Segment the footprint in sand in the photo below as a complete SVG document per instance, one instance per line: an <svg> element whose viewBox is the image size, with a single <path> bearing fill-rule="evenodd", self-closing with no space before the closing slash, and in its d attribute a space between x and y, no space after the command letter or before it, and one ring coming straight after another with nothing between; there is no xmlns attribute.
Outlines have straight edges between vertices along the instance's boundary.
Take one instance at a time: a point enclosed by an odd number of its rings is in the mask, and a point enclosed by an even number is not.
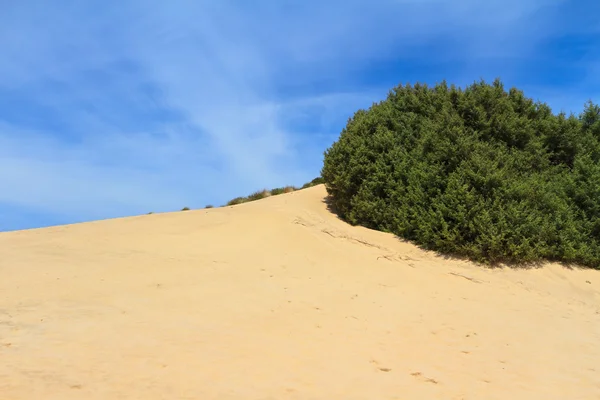
<svg viewBox="0 0 600 400"><path fill-rule="evenodd" d="M420 379L424 382L435 384L436 384L440 383L436 380L432 378L426 377L420 372L414 372L410 374L414 377Z"/></svg>
<svg viewBox="0 0 600 400"><path fill-rule="evenodd" d="M370 362L370 363L375 365L378 369L380 371L385 372L389 372L393 370L391 368L383 367L380 366L378 361L374 359L373 358Z"/></svg>

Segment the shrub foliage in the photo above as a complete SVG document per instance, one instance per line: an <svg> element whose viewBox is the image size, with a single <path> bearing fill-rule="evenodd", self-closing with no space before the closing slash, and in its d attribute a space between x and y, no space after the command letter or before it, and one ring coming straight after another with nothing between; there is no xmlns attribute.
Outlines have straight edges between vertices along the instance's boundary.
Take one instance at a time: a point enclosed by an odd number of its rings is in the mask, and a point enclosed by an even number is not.
<svg viewBox="0 0 600 400"><path fill-rule="evenodd" d="M499 79L490 84L481 80L463 89L443 82L433 87L419 84L395 87L385 100L354 114L336 142L325 153L322 175L333 206L342 218L351 223L392 233L432 250L488 263L506 262L515 263L554 260L600 268L600 107L589 101L580 115L554 114L545 103L535 102L516 89L505 90Z"/></svg>

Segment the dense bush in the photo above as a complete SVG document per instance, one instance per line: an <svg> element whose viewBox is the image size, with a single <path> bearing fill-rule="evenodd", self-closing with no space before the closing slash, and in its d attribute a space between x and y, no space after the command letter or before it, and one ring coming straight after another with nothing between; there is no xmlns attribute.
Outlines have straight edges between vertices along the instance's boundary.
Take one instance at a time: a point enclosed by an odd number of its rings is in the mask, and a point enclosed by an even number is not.
<svg viewBox="0 0 600 400"><path fill-rule="evenodd" d="M325 153L322 175L333 206L342 218L351 223L393 233L427 248L448 254L465 256L481 262L533 262L545 259L576 263L600 269L600 108L589 101L579 116L561 114L555 115L546 104L529 99L518 89L506 90L497 79L493 84L478 82L464 89L442 83L430 88L426 85L400 86L392 90L386 99L367 110L359 110L349 121L337 141Z"/></svg>

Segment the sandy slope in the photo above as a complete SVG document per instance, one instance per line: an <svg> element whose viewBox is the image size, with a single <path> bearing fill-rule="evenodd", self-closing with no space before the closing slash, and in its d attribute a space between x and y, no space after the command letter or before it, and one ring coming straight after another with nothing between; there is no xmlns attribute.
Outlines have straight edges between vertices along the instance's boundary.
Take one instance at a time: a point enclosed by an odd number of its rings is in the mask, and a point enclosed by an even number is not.
<svg viewBox="0 0 600 400"><path fill-rule="evenodd" d="M564 269L553 265L537 270L487 270L465 262L444 260L385 234L347 226L326 210L323 186L234 207L163 214L0 234L0 399L145 399L600 399L600 272Z"/></svg>

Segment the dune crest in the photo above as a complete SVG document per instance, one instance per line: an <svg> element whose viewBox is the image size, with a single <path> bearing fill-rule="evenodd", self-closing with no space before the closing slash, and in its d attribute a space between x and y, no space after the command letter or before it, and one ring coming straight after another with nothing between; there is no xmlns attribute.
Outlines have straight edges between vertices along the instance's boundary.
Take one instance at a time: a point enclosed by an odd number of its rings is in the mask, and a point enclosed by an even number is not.
<svg viewBox="0 0 600 400"><path fill-rule="evenodd" d="M293 399L600 399L600 271L568 269L552 264L533 270L487 269L465 261L444 259L381 232L346 225L327 209L323 185L232 207L151 215L0 234L0 399L11 399Z"/></svg>

